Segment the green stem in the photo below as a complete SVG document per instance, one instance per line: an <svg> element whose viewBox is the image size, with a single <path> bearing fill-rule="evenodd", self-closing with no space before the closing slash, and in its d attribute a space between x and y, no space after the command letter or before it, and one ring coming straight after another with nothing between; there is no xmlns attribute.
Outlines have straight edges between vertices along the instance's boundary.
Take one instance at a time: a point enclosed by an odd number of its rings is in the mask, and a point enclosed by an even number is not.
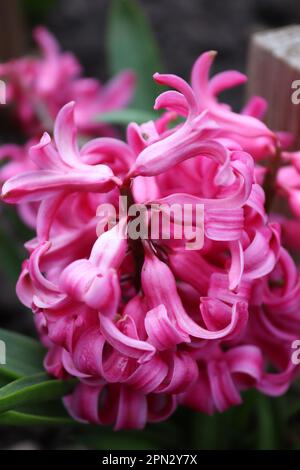
<svg viewBox="0 0 300 470"><path fill-rule="evenodd" d="M274 158L267 174L265 180L263 187L266 196L265 207L267 213L269 213L272 207L276 194L276 180L278 171L281 165L281 149L278 144L276 147L276 152Z"/></svg>
<svg viewBox="0 0 300 470"><path fill-rule="evenodd" d="M135 240L128 236L128 243L132 253L134 260L135 264L135 268L134 283L138 292L141 287L141 272L144 262L144 249L143 244L141 239L139 238ZM128 208L136 203L135 202L129 185L125 185L121 190L121 195L127 197L127 206Z"/></svg>

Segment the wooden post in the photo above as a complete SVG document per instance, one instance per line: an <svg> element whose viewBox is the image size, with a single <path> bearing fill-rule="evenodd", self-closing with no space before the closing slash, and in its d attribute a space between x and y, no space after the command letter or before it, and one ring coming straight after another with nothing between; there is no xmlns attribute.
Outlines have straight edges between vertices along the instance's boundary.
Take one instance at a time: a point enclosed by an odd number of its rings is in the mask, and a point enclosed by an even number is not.
<svg viewBox="0 0 300 470"><path fill-rule="evenodd" d="M18 56L24 53L27 48L24 20L21 7L21 2L18 0L1 0L0 3L0 61L3 62L7 60Z"/></svg>
<svg viewBox="0 0 300 470"><path fill-rule="evenodd" d="M287 27L255 33L252 37L249 54L248 71L249 80L248 85L248 96L259 95L265 98L268 103L268 109L265 121L272 129L277 130L291 131L296 138L295 147L300 146L300 25L293 25ZM297 94L299 103L295 101ZM292 99L294 97L294 103Z"/></svg>

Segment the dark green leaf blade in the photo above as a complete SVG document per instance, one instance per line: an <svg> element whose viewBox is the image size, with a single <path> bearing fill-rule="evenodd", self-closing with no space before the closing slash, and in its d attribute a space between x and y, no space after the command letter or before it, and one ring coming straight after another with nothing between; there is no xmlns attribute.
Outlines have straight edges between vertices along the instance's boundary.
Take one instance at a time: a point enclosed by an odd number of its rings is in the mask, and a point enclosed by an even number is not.
<svg viewBox="0 0 300 470"><path fill-rule="evenodd" d="M38 341L20 334L2 329L0 329L0 340L5 342L6 350L6 364L0 366L0 375L14 379L38 373L43 371L43 361L45 354L45 349Z"/></svg>
<svg viewBox="0 0 300 470"><path fill-rule="evenodd" d="M144 111L144 110L128 108L128 109L100 114L96 119L98 121L108 123L108 124L127 125L132 122L139 124L152 120L157 119L158 115L153 112Z"/></svg>
<svg viewBox="0 0 300 470"><path fill-rule="evenodd" d="M36 415L28 413L17 411L11 410L13 411L8 411L0 415L0 425L20 426L25 425L23 426L40 425L55 425L76 424L72 419L67 417L65 418L48 415Z"/></svg>
<svg viewBox="0 0 300 470"><path fill-rule="evenodd" d="M257 394L256 400L258 407L258 446L259 450L276 450L276 427L272 405L270 398L265 396L261 394Z"/></svg>
<svg viewBox="0 0 300 470"><path fill-rule="evenodd" d="M10 425L15 426L30 425L73 425L71 426L82 424L75 421L69 416L64 407L61 400L54 400L46 402L27 404L16 408L15 410L11 410L0 414L0 425Z"/></svg>
<svg viewBox="0 0 300 470"><path fill-rule="evenodd" d="M21 268L22 258L17 245L16 241L12 241L11 237L9 236L4 227L0 228L0 268L3 273L15 282L18 278Z"/></svg>
<svg viewBox="0 0 300 470"><path fill-rule="evenodd" d="M139 109L148 109L153 106L155 97L162 91L155 83L152 77L153 73L157 72L162 70L161 61L158 47L154 38L147 20L139 4L136 0L112 0L109 13L107 35L107 56L111 74L113 75L125 69L131 69L136 73L137 79L137 86L133 106Z"/></svg>
<svg viewBox="0 0 300 470"><path fill-rule="evenodd" d="M12 382L6 385L0 389L0 413L10 410L12 410L18 406L30 403L38 403L42 401L49 401L63 396L70 392L76 383L76 380L65 381L52 379L45 373L35 374L35 375L22 378Z"/></svg>

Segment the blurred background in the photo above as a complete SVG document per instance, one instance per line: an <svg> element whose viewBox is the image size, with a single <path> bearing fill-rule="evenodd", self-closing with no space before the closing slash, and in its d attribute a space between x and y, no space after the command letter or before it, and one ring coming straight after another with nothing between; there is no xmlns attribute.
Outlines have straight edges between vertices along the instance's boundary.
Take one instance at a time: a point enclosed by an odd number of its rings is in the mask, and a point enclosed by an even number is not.
<svg viewBox="0 0 300 470"><path fill-rule="evenodd" d="M249 40L253 32L300 22L300 0L191 0L138 0L146 16L161 54L162 72L173 72L188 79L192 64L201 52L210 49L219 51L214 71L230 69L246 71ZM289 411L286 417L286 412L289 396L274 401L263 397L258 398L251 393L246 396L244 406L213 418L199 416L182 409L166 424L148 428L142 433L113 434L110 430L95 431L91 428L90 442L94 448L190 448L300 448L300 413ZM86 76L93 76L105 81L110 77L106 51L107 23L111 0L0 0L0 62L34 51L31 33L33 26L43 24L56 36L63 50L73 51L84 67ZM18 241L20 261L24 255L20 244L31 236L20 225L12 210L1 208L1 223L7 236L0 235L0 327L34 335L31 316L18 302L15 295L14 284L18 269L7 268L15 254L10 252L12 240ZM77 432L65 427L55 428L21 428L0 426L0 448L65 448L69 446L85 446L83 440L78 440ZM227 92L226 100L237 110L243 103L245 90L241 88ZM16 137L1 119L0 143L11 141Z"/></svg>

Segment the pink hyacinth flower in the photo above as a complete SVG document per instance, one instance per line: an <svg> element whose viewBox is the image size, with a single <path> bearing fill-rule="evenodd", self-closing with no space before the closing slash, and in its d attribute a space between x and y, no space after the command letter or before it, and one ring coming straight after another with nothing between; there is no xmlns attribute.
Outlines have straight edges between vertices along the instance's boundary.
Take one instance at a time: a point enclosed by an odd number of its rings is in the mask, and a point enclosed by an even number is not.
<svg viewBox="0 0 300 470"><path fill-rule="evenodd" d="M275 150L288 143L288 137L271 132L260 120L266 103L255 97L239 115L217 100L217 95L226 88L242 83L246 78L237 72L222 73L209 80L208 73L215 54L207 53L199 58L192 71L192 86L174 75L154 75L157 82L174 87L157 98L156 107L168 110L156 120L139 125L132 123L127 127L127 141L106 137L98 137L79 147L77 141L78 129L89 123L87 116L79 123L74 103L66 104L59 112L55 122L53 139L46 133L38 144L32 146L29 152L33 168L6 181L1 192L8 203L37 203L36 237L25 244L28 254L17 285L17 294L23 304L32 309L41 340L48 350L44 364L48 373L57 378L75 377L78 382L73 392L64 398L64 403L71 416L80 421L102 425L112 425L117 429L141 429L149 422L165 420L180 406L187 406L198 412L210 414L223 411L242 402L243 391L254 388L273 397L285 393L300 370L291 360L291 344L300 334L299 310L300 296L298 267L282 245L281 235L299 248L283 216L266 212L266 195L263 186L268 171L259 164L261 157L274 161ZM161 226L155 236L131 238L129 228L135 219L129 213L118 217L114 226L109 226L110 214L104 215L99 209L103 203L117 210L120 195L127 196L130 203L144 204L147 229L153 228L151 205L188 205L193 209L203 205L203 244L192 251L185 247L186 238L164 237L165 231ZM298 155L284 155L289 164L278 172L277 183L281 196L287 196L297 217ZM190 230L195 228L194 211L184 220ZM171 235L180 222L174 213L170 219ZM174 126L169 125L178 115L183 119Z"/></svg>

